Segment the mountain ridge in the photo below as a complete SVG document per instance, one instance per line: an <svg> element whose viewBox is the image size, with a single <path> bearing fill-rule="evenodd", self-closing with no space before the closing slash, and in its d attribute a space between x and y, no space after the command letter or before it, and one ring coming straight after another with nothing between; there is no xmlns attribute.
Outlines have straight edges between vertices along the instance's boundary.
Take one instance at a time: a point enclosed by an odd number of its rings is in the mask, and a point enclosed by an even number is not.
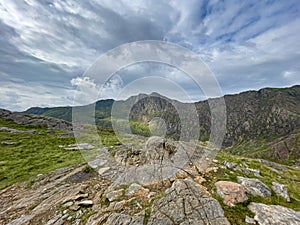
<svg viewBox="0 0 300 225"><path fill-rule="evenodd" d="M232 146L243 140L249 140L261 137L270 138L274 136L282 136L290 133L294 131L300 130L300 85L296 85L286 88L264 88L257 91L247 91L232 95L226 95L223 97L226 103L227 123L227 130L223 145L226 147ZM120 101L116 101L111 99L97 101L95 105L95 116L97 125L105 127L111 127L111 111L114 103L119 104L119 118L130 109L130 121L141 123L146 129L150 120L155 117L159 117L165 120L168 128L166 135L177 139L180 137L181 127L179 115L175 108L179 106L183 108L187 108L193 104L196 108L198 114L200 127L200 141L208 141L211 127L211 115L209 102L215 98L210 99L193 103L184 103L157 94L149 95L142 94ZM48 116L66 120L71 122L72 118L72 107L57 107L53 108L31 108L22 113L30 113ZM189 112L185 112L185 116L190 117ZM191 121L191 130L195 122ZM129 105L132 108L128 109ZM84 108L85 106L79 106Z"/></svg>

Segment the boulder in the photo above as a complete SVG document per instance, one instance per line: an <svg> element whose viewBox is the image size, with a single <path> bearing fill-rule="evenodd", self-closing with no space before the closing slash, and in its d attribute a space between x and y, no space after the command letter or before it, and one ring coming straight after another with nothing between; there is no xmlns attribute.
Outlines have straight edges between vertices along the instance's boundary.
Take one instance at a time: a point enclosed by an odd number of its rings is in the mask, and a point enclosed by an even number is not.
<svg viewBox="0 0 300 225"><path fill-rule="evenodd" d="M223 198L225 204L229 206L234 206L238 203L244 202L244 201L248 200L248 198L246 194L246 190L245 187L237 183L232 182L228 181L220 181L215 184L215 185L217 189L217 193Z"/></svg>
<svg viewBox="0 0 300 225"><path fill-rule="evenodd" d="M265 198L272 195L272 193L269 187L262 182L260 180L251 178L237 177L238 183L242 184L246 189L248 193L252 194L254 196L260 196Z"/></svg>
<svg viewBox="0 0 300 225"><path fill-rule="evenodd" d="M289 196L287 187L284 185L276 182L272 182L272 188L275 193L279 196L283 197L284 198L289 202L290 202L290 196Z"/></svg>
<svg viewBox="0 0 300 225"><path fill-rule="evenodd" d="M251 203L248 207L255 215L254 219L261 225L279 225L277 224L299 225L300 223L300 212L295 211L291 209L282 206L276 205L267 205L260 203Z"/></svg>

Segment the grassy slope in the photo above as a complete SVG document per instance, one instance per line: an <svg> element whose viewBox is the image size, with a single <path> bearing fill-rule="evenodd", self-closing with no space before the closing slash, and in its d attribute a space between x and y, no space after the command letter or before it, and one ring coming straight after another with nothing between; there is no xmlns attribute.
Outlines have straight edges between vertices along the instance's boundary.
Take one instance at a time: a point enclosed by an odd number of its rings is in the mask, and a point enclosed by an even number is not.
<svg viewBox="0 0 300 225"><path fill-rule="evenodd" d="M287 138L285 139L281 137L275 137L271 140L267 141L267 140L262 138L254 140L242 141L234 146L227 149L226 151L231 154L236 155L252 158L260 158L288 165L296 165L299 160L300 137L300 133L296 133L292 138ZM272 144L277 144L278 140L282 140L286 147L289 151L288 156L283 157L280 152L276 152L275 150L271 148ZM287 137L291 137L293 135L287 135Z"/></svg>
<svg viewBox="0 0 300 225"><path fill-rule="evenodd" d="M58 147L60 145L75 144L75 139L70 137L65 137L61 135L61 131L57 131L52 134L46 133L46 129L44 129L19 125L11 121L0 118L0 127L8 127L20 130L37 130L43 134L33 134L21 133L15 134L3 131L0 131L0 189L20 181L29 181L37 176L37 174L46 174L56 169L84 162L84 158L82 156L80 151L68 151ZM104 130L99 132L102 139L103 144L107 146L115 145L118 141L111 131ZM2 142L15 142L15 144L9 145Z"/></svg>

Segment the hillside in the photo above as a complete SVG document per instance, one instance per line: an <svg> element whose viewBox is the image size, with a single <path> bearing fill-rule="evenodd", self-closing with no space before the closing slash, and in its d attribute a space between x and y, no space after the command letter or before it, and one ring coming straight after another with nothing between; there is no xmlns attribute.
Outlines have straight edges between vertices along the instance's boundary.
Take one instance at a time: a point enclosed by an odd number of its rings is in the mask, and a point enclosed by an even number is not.
<svg viewBox="0 0 300 225"><path fill-rule="evenodd" d="M249 91L233 95L224 95L226 105L227 121L227 132L223 143L224 147L232 146L243 140L249 140L262 137L269 138L286 135L295 132L299 132L300 126L300 84L289 88L265 88L258 91ZM179 108L190 108L192 103L183 103L166 98L155 93L150 95L144 95L134 96L125 101L101 100L96 103L96 124L105 127L111 127L110 112L113 104L119 105L120 112L119 113L120 117L126 113L126 106L132 104L133 106L130 110L130 121L139 123L141 129L135 129L132 125L133 133L139 133L138 130L142 130L141 134L148 134L147 129L148 123L154 117L160 117L164 119L168 126L167 135L176 139L180 134L181 126L179 117L174 106L179 106ZM201 133L200 140L204 141L209 139L211 118L208 100L194 103L196 107L198 114ZM38 114L42 115L51 116L69 121L71 121L71 107L41 108L35 108L27 109L24 113ZM185 116L189 117L188 111ZM190 121L192 126L194 121Z"/></svg>

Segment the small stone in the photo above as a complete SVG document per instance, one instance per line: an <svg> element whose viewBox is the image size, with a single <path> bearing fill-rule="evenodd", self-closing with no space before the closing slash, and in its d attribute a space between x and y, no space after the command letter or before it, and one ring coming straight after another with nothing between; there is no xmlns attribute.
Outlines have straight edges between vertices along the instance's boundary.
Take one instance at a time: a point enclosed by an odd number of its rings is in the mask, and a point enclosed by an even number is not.
<svg viewBox="0 0 300 225"><path fill-rule="evenodd" d="M80 206L77 204L73 205L69 208L69 209L73 211L75 211L79 210Z"/></svg>
<svg viewBox="0 0 300 225"><path fill-rule="evenodd" d="M245 221L247 224L256 224L256 222L253 218L246 216Z"/></svg>
<svg viewBox="0 0 300 225"><path fill-rule="evenodd" d="M98 174L101 175L103 174L111 168L109 167L102 167L104 168L100 168L98 171Z"/></svg>
<svg viewBox="0 0 300 225"><path fill-rule="evenodd" d="M73 202L71 201L69 202L67 202L64 204L63 205L64 208L69 207L73 205Z"/></svg>
<svg viewBox="0 0 300 225"><path fill-rule="evenodd" d="M206 179L200 176L198 176L194 178L194 181L199 184L201 184L207 181L206 180Z"/></svg>
<svg viewBox="0 0 300 225"><path fill-rule="evenodd" d="M123 196L124 192L124 190L122 189L118 189L120 190L113 191L106 194L107 199L111 202L121 198Z"/></svg>
<svg viewBox="0 0 300 225"><path fill-rule="evenodd" d="M248 198L246 194L246 190L245 187L239 184L233 182L227 181L220 181L215 184L218 193L223 199L225 204L232 207L236 205L238 203L244 202L244 201L248 200Z"/></svg>
<svg viewBox="0 0 300 225"><path fill-rule="evenodd" d="M147 195L147 199L148 197L149 199L156 195L156 192L151 192Z"/></svg>
<svg viewBox="0 0 300 225"><path fill-rule="evenodd" d="M224 164L227 169L233 169L237 167L237 164L233 162L230 162L224 161Z"/></svg>
<svg viewBox="0 0 300 225"><path fill-rule="evenodd" d="M134 183L133 184L132 183L126 191L125 190L125 195L128 196L132 197L137 196L145 196L149 193L149 189L143 188L141 185Z"/></svg>
<svg viewBox="0 0 300 225"><path fill-rule="evenodd" d="M272 182L272 188L275 193L280 196L284 198L289 202L290 202L290 196L289 196L287 187L284 185L276 182Z"/></svg>
<svg viewBox="0 0 300 225"><path fill-rule="evenodd" d="M215 174L217 172L219 168L217 167L210 167L206 169L205 172L206 173L210 173L212 170Z"/></svg>
<svg viewBox="0 0 300 225"><path fill-rule="evenodd" d="M92 206L93 205L93 201L91 200L84 200L80 202L77 204L80 206Z"/></svg>
<svg viewBox="0 0 300 225"><path fill-rule="evenodd" d="M79 200L85 198L89 197L88 196L88 193L84 193L86 194L79 194L74 197L73 200L76 200L74 201Z"/></svg>

